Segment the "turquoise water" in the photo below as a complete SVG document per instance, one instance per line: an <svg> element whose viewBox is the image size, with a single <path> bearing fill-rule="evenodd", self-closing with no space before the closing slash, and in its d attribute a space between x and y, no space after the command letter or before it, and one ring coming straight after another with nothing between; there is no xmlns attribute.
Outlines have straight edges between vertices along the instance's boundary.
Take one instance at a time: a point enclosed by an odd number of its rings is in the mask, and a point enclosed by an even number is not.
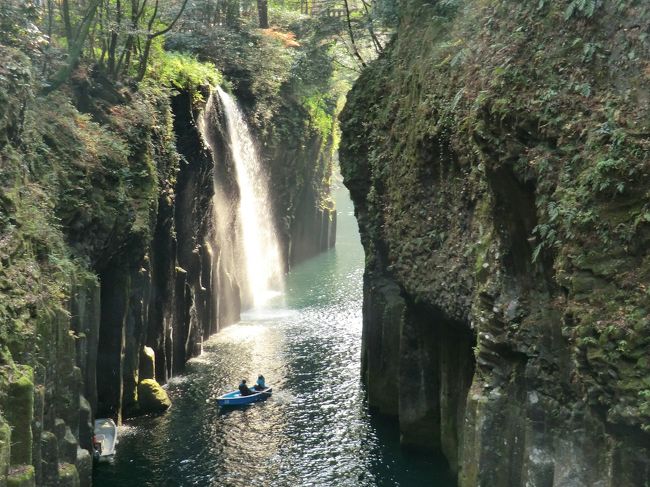
<svg viewBox="0 0 650 487"><path fill-rule="evenodd" d="M120 441L114 462L100 465L95 471L95 486L420 486L449 487L454 485L448 476L443 462L426 454L409 453L400 449L397 427L393 421L372 415L366 405L360 375L360 360L363 253L348 194L342 187L336 193L339 216L336 248L296 267L287 277L285 296L269 308L243 314L241 322L218 333L205 344L203 355L189 362L186 374L172 380L167 388L174 406L163 416L133 420L120 429ZM267 401L244 408L220 412L214 398L234 388L243 377L251 383L262 372L275 393Z"/></svg>

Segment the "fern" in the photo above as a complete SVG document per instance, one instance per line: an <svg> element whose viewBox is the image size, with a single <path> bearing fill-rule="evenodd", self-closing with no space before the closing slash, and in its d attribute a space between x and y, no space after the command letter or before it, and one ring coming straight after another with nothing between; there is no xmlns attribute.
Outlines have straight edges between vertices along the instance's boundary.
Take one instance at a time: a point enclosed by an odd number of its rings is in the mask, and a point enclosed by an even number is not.
<svg viewBox="0 0 650 487"><path fill-rule="evenodd" d="M588 18L591 18L595 12L602 4L602 0L571 0L565 12L564 16L565 20L568 20L577 13L582 15Z"/></svg>

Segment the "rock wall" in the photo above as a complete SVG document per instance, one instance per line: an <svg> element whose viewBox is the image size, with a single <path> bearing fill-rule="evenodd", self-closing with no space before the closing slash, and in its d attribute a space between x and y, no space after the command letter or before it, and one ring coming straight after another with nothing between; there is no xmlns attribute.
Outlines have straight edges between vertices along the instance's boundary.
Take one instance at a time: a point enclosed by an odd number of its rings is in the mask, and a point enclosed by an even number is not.
<svg viewBox="0 0 650 487"><path fill-rule="evenodd" d="M213 166L212 157L197 128L198 109L194 107L189 93L182 93L172 97L173 133L178 134L176 147L181 157L178 168L171 168L169 175L162 175L151 242L140 243L117 254L100 274L101 292L101 311L98 350L98 376L102 378L98 393L98 411L100 415L119 417L138 413L137 389L140 381L138 373L145 345L155 353L155 377L161 384L180 372L188 359L200 353L203 339L238 318L238 309L219 318L217 304L222 295L233 293L226 285L215 286L215 277L219 272L219 261L212 247L213 217Z"/></svg>
<svg viewBox="0 0 650 487"><path fill-rule="evenodd" d="M236 209L239 197L222 111L206 91L169 91L143 87L138 93L119 87L93 70L79 72L64 90L50 95L46 104L29 89L31 65L18 51L0 47L0 57L17 71L0 78L0 92L10 94L0 109L0 155L6 164L0 172L0 288L0 485L91 485L93 419L112 416L118 423L129 416L165 410L170 404L161 385L180 372L187 360L201 352L203 339L239 319L241 305L240 226ZM331 159L320 139L310 138L309 150L299 146L273 152L272 179L299 186L286 189L297 197L288 206L276 198L278 220L288 223L284 245L293 262L333 245L335 212L326 206ZM298 242L300 251L290 250L292 242Z"/></svg>
<svg viewBox="0 0 650 487"><path fill-rule="evenodd" d="M86 78L78 76L67 94L55 94L48 100L53 110L44 113L28 90L15 101L18 108L5 118L12 127L11 138L3 138L1 154L8 164L0 174L3 192L1 221L3 232L1 278L5 292L0 302L4 322L0 329L0 485L90 485L92 472L91 443L94 417L112 417L119 422L125 417L164 409L170 405L160 384L181 371L186 360L200 353L203 339L239 318L238 284L232 260L222 254L215 226L214 193L215 172L228 186L227 167L215 168L211 153L196 123L202 109L194 93L140 92L119 91L98 73ZM17 178L22 164L30 165L29 174ZM50 199L38 210L40 195ZM30 160L33 154L43 155L43 162ZM19 195L30 187L34 198ZM18 57L25 65L25 74L30 73L27 59Z"/></svg>
<svg viewBox="0 0 650 487"><path fill-rule="evenodd" d="M327 142L317 135L313 134L305 140L291 141L280 141L277 146L263 152L270 161L274 187L278 189L275 194L276 213L280 214L280 232L288 268L335 246L336 237L336 221L337 215L331 196L332 154L331 141Z"/></svg>
<svg viewBox="0 0 650 487"><path fill-rule="evenodd" d="M650 435L649 370L650 324L646 286L648 278L650 121L648 7L642 3L480 1L432 2L409 1L401 5L397 36L355 84L342 117L341 167L355 206L367 259L364 283L363 373L371 407L399 417L402 443L443 451L461 486L635 486L649 483Z"/></svg>

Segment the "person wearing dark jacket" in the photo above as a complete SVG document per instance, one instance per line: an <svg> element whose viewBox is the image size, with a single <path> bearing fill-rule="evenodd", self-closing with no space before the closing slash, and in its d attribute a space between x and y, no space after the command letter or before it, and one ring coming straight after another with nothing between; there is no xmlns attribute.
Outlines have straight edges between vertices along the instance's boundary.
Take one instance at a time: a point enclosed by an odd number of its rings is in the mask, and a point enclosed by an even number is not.
<svg viewBox="0 0 650 487"><path fill-rule="evenodd" d="M250 390L246 384L246 380L244 379L243 378L239 386L240 395L243 396L247 396L253 394L253 391Z"/></svg>

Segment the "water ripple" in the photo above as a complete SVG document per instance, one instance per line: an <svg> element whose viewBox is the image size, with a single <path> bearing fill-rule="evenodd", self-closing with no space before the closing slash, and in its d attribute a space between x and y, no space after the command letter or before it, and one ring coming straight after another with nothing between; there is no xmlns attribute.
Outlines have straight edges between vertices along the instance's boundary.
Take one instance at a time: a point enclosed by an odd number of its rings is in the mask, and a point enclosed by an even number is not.
<svg viewBox="0 0 650 487"><path fill-rule="evenodd" d="M114 464L100 466L96 473L95 486L135 486L201 486L329 486L452 486L443 469L427 457L414 457L399 450L397 429L394 424L370 415L364 400L365 393L360 376L360 361L363 255L357 240L356 246L332 251L302 264L287 277L286 305L244 313L240 323L227 328L206 342L202 356L189 361L186 374L169 382L168 391L174 405L166 414L153 418L141 418L120 429L121 440ZM218 410L215 398L231 389L243 378L253 380L260 372L274 388L272 398L252 406L229 410Z"/></svg>

